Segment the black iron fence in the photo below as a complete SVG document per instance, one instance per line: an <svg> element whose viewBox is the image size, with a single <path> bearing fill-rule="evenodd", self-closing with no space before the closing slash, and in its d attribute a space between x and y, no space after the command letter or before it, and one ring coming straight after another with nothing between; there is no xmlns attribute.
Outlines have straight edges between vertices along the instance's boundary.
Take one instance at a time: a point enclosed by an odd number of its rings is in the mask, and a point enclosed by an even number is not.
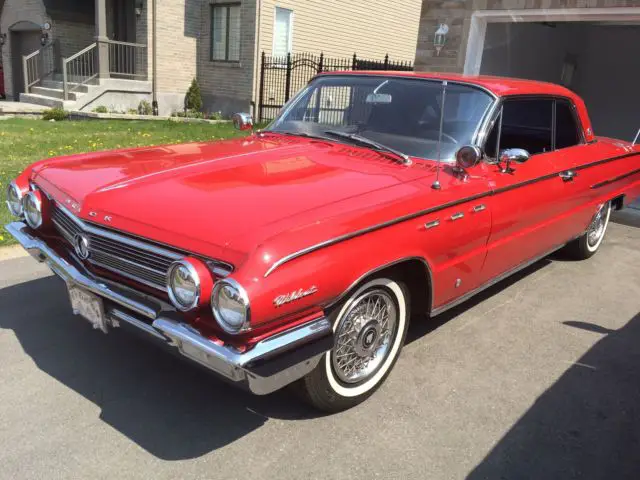
<svg viewBox="0 0 640 480"><path fill-rule="evenodd" d="M350 58L327 58L323 54L317 55L307 53L291 54L281 57L267 56L264 51L261 56L261 63L260 84L258 106L258 119L262 121L274 119L280 109L289 99L293 95L305 86L313 76L321 72L342 71L382 70L401 71L413 71L413 64L409 61L392 61L387 54L382 60L361 59L355 54Z"/></svg>

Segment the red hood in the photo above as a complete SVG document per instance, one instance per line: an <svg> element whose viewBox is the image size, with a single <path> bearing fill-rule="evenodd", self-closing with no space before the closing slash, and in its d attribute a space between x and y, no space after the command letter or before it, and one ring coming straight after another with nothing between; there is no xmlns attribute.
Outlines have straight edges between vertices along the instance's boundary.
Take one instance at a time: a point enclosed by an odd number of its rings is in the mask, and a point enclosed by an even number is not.
<svg viewBox="0 0 640 480"><path fill-rule="evenodd" d="M362 209L362 202L355 199L365 196L371 201L376 196L364 195L401 184L428 172L400 166L374 152L326 142L274 136L261 138L255 137L211 143L196 143L77 155L44 162L34 168L33 179L59 201L77 205L76 212L84 219L199 253L233 262L242 261L243 255L270 236L317 222L328 214L334 215L336 211Z"/></svg>

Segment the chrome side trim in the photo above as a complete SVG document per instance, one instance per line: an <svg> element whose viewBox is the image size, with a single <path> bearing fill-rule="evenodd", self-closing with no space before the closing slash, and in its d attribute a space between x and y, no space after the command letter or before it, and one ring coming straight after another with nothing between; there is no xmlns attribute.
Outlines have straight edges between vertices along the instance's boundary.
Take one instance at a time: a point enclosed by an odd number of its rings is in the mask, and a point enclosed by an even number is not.
<svg viewBox="0 0 640 480"><path fill-rule="evenodd" d="M416 212L403 216L353 232L339 236L297 251L284 257L273 263L271 267L264 273L264 278L268 277L271 273L284 264L314 251L375 231L431 213L489 196L493 194L489 189L488 191L469 197L454 201L434 207Z"/></svg>
<svg viewBox="0 0 640 480"><path fill-rule="evenodd" d="M591 186L590 188L593 189L601 188L602 187L611 184L629 177L640 173L640 169L636 169L636 170L631 171L608 180L600 182Z"/></svg>
<svg viewBox="0 0 640 480"><path fill-rule="evenodd" d="M54 272L66 282L90 291L112 303L107 305L107 315L113 327L124 322L147 334L172 350L209 369L221 377L260 395L268 394L297 380L312 371L326 352L332 348L334 342L332 325L326 318L320 317L262 340L244 352L210 339L191 326L169 317L176 311L166 304L154 303L151 298L133 290L105 283L88 272L59 255L42 240L34 236L23 222L14 222L6 226L7 231L38 261L47 263Z"/></svg>

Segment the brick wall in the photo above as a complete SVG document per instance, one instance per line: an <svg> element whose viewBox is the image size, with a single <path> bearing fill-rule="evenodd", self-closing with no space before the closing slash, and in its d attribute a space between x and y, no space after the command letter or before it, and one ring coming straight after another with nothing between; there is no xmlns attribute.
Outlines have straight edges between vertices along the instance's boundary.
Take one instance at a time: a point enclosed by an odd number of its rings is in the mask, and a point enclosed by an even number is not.
<svg viewBox="0 0 640 480"><path fill-rule="evenodd" d="M542 9L575 8L597 8L640 7L640 0L423 0L420 18L420 26L416 51L415 66L418 71L442 71L463 72L467 43L472 13L476 10ZM446 23L450 27L446 45L439 56L436 55L433 42L435 32L439 23Z"/></svg>
<svg viewBox="0 0 640 480"><path fill-rule="evenodd" d="M9 32L11 27L18 22L23 21L32 22L39 25L51 20L46 14L44 5L42 0L6 0L0 18L0 31L7 34L7 41L2 50L2 59L5 81L5 91L8 98L12 98L14 93L13 88L11 36Z"/></svg>
<svg viewBox="0 0 640 480"><path fill-rule="evenodd" d="M78 52L91 44L95 41L95 29L94 24L90 24L57 20L53 20L51 33L53 38L55 38L59 51L60 56L64 58L68 57Z"/></svg>
<svg viewBox="0 0 640 480"><path fill-rule="evenodd" d="M241 5L240 62L211 61L211 2L204 0L201 4L200 17L202 21L201 33L198 43L198 76L205 104L205 109L212 111L221 111L227 115L239 111L249 111L252 97L256 60L255 40L256 24L256 0L242 0Z"/></svg>

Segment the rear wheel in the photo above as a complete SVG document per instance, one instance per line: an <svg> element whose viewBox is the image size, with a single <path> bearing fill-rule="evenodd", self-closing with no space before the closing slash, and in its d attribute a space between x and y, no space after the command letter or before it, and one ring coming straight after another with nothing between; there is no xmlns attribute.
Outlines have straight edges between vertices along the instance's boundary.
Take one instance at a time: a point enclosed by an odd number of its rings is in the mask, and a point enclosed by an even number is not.
<svg viewBox="0 0 640 480"><path fill-rule="evenodd" d="M611 210L611 202L609 201L599 205L595 214L587 230L583 235L566 246L565 251L572 257L579 260L589 258L595 254L599 248L604 238L609 221Z"/></svg>
<svg viewBox="0 0 640 480"><path fill-rule="evenodd" d="M335 309L331 317L334 327L335 344L332 350L326 353L315 369L300 381L305 398L315 407L330 412L336 412L350 408L366 400L385 380L398 358L405 339L408 325L408 310L409 300L407 290L402 284L387 278L378 278L368 282L359 288Z"/></svg>

